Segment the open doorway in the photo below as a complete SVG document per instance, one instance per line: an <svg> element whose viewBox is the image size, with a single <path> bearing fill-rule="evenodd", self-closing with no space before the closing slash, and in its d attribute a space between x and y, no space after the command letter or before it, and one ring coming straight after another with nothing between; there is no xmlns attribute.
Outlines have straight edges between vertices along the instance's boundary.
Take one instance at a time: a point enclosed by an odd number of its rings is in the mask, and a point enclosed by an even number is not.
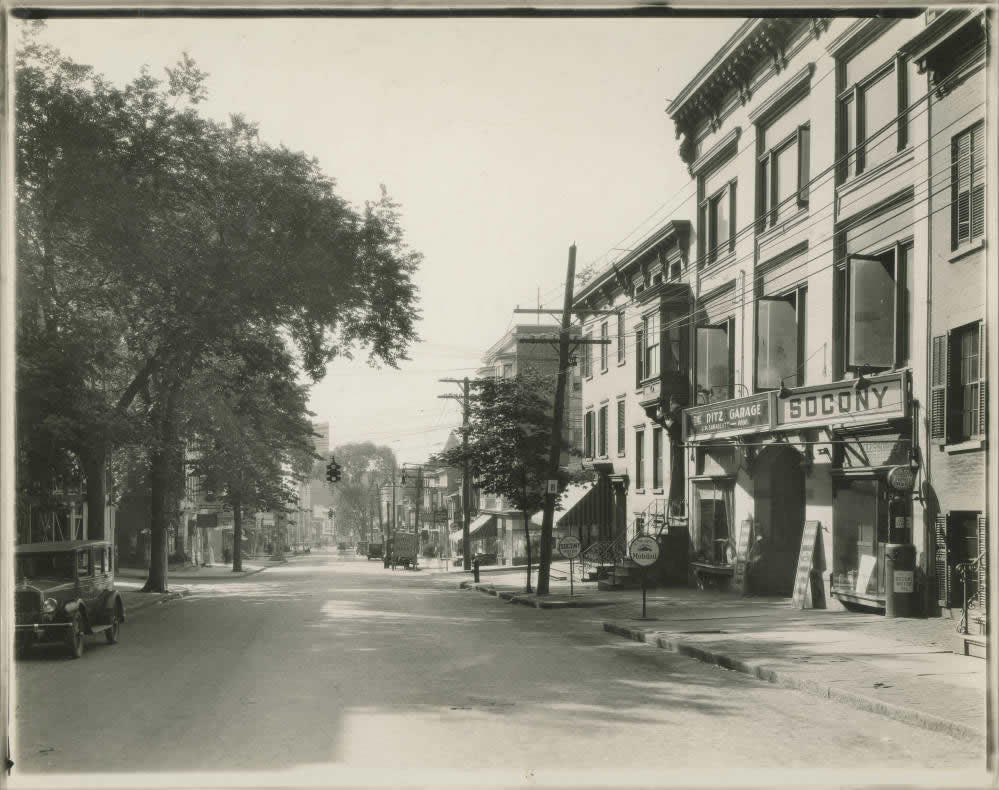
<svg viewBox="0 0 999 790"><path fill-rule="evenodd" d="M756 485L755 518L758 536L762 536L762 555L759 572L755 576L755 592L787 596L792 594L805 517L804 473L802 469L800 452L787 445L771 445L762 450L757 460L754 477Z"/></svg>

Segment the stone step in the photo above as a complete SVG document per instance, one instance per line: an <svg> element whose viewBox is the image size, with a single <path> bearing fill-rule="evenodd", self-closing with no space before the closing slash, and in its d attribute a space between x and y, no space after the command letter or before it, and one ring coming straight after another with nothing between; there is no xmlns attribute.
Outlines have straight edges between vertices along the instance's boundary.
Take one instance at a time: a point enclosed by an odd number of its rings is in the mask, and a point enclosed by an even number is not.
<svg viewBox="0 0 999 790"><path fill-rule="evenodd" d="M987 640L983 635L975 634L961 635L960 645L961 647L960 653L966 656L975 657L983 659L987 659Z"/></svg>

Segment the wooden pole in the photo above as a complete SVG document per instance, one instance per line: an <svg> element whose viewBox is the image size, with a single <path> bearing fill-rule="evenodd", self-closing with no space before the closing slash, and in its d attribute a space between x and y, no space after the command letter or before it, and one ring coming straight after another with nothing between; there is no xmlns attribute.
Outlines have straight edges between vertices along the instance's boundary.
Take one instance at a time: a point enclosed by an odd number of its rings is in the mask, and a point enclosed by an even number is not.
<svg viewBox="0 0 999 790"><path fill-rule="evenodd" d="M548 472L548 480L557 479L562 445L562 427L567 373L569 361L569 327L572 315L572 304L574 288L576 248L574 243L569 249L569 254L561 329L559 336L559 353L558 370L551 436ZM549 595L549 583L552 549L551 543L552 539L555 495L548 493L546 486L545 502L542 525L537 590L538 595Z"/></svg>

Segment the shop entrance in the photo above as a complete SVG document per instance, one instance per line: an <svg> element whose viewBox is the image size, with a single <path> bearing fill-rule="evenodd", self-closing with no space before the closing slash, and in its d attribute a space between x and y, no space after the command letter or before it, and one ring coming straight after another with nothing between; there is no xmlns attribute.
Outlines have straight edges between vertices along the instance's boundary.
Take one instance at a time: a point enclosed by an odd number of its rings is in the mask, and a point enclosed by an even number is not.
<svg viewBox="0 0 999 790"><path fill-rule="evenodd" d="M756 486L755 507L756 535L762 537L760 568L754 576L754 592L787 596L792 595L805 518L804 474L801 465L801 453L787 445L773 445L764 448L757 459L755 477Z"/></svg>

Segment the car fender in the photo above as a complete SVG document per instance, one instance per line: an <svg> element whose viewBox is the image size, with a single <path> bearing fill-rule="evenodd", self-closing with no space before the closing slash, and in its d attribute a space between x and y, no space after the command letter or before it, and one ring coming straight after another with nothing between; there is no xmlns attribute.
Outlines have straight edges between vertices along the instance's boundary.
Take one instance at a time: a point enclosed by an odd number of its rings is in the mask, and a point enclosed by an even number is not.
<svg viewBox="0 0 999 790"><path fill-rule="evenodd" d="M66 604L64 608L65 613L71 616L79 611L81 617L84 633L91 634L92 632L86 605L80 598L75 601L71 601Z"/></svg>

